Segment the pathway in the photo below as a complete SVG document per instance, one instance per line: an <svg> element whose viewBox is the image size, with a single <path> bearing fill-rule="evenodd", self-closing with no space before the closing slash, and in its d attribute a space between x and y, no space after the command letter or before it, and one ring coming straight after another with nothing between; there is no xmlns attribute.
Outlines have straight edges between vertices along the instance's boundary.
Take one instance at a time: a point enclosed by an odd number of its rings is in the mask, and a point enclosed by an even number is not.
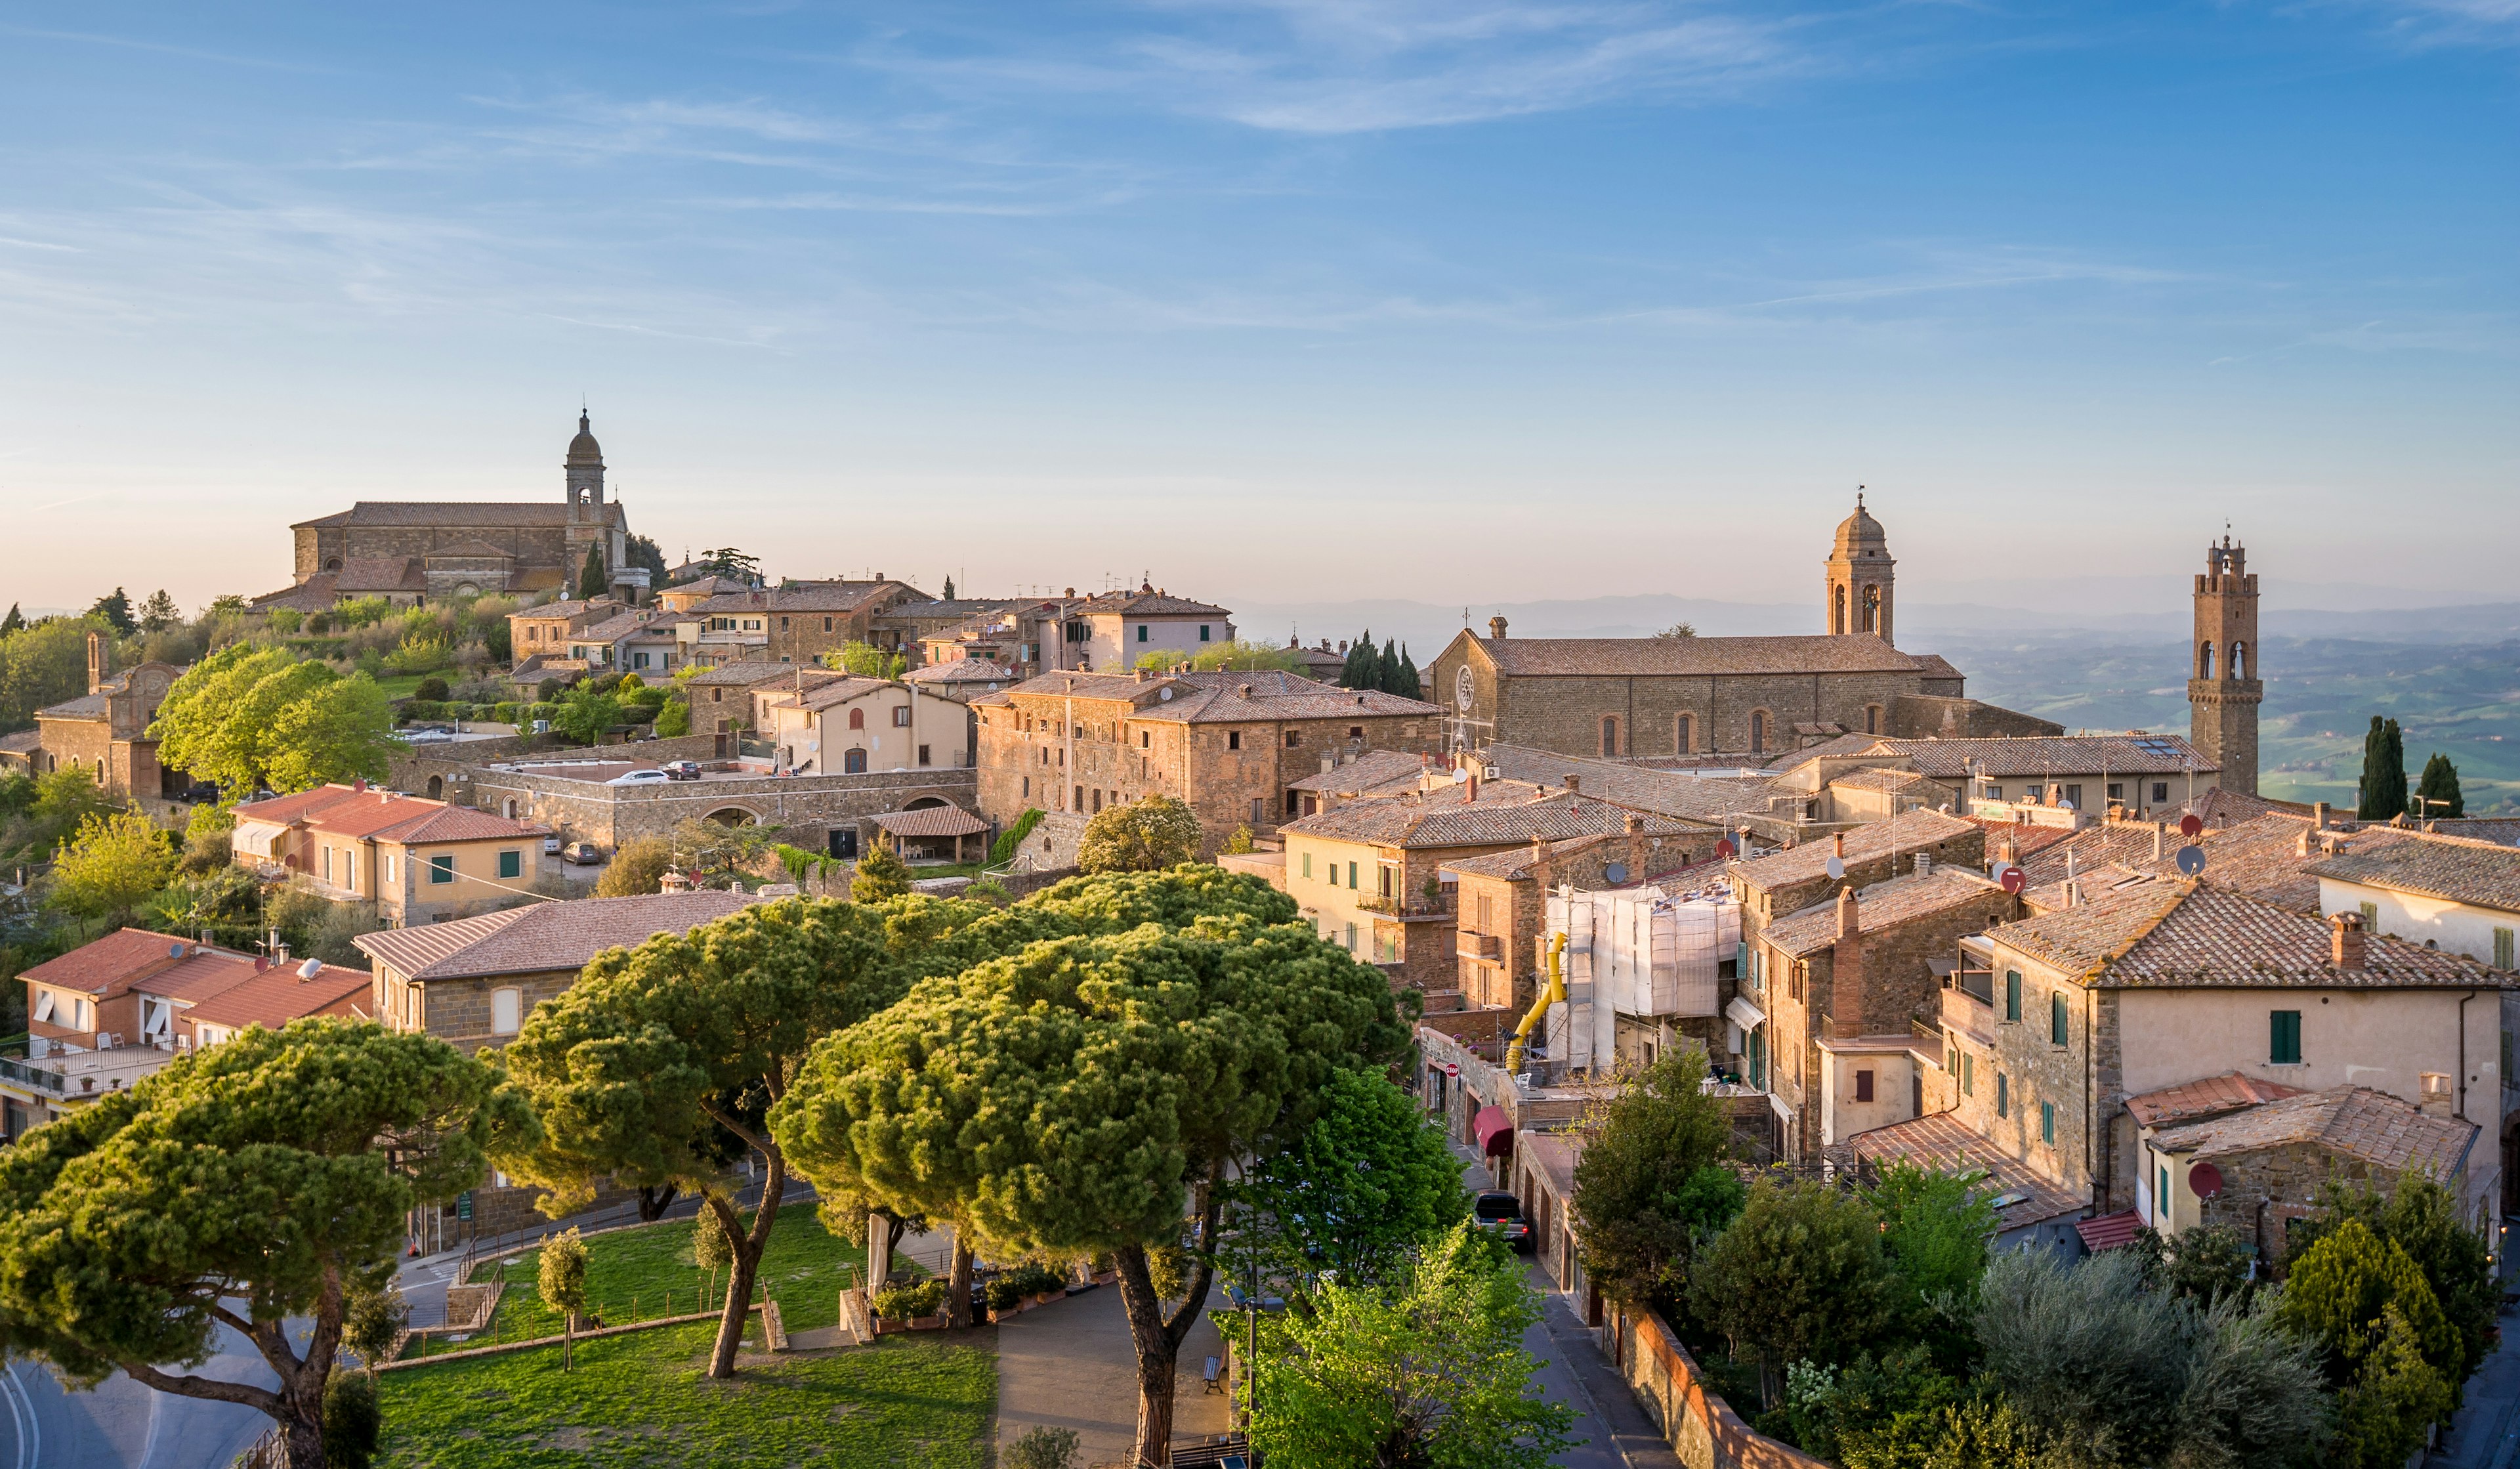
<svg viewBox="0 0 2520 1469"><path fill-rule="evenodd" d="M2506 1304L2501 1341L2465 1385L2464 1404L2454 1418L2439 1448L2423 1456L2425 1469L2508 1469L2520 1447L2520 1342L2515 1342L2513 1327L2519 1325Z"/></svg>
<svg viewBox="0 0 2520 1469"><path fill-rule="evenodd" d="M1097 1288L1025 1312L998 1326L999 1440L1002 1449L1036 1425L1066 1426L1081 1435L1080 1465L1127 1464L1134 1446L1138 1390L1135 1353L1116 1284ZM1231 1427L1228 1398L1206 1392L1201 1371L1205 1356L1224 1353L1215 1327L1202 1315L1180 1351L1176 1398L1175 1439L1178 1444L1225 1432ZM1217 1294L1210 1307L1225 1304Z"/></svg>

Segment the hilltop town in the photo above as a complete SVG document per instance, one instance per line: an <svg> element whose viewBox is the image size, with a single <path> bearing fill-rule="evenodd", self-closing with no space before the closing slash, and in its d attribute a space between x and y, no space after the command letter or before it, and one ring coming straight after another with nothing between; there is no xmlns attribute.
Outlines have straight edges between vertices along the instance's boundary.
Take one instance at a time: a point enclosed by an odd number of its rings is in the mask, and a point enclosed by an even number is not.
<svg viewBox="0 0 2520 1469"><path fill-rule="evenodd" d="M996 598L882 576L816 577L731 545L671 566L634 527L582 414L555 495L513 503L362 501L290 525L292 582L183 617L164 595L0 628L0 955L5 961L0 1327L63 1370L257 1408L262 1463L324 1462L336 1393L360 1397L391 1462L502 1463L543 1439L626 1455L694 1435L745 1463L822 1454L859 1420L892 1452L920 1434L1175 1465L1249 1461L1386 1400L1356 1383L1407 1358L1535 1453L1586 1439L1700 1465L2031 1463L2054 1445L2118 1435L2133 1462L2403 1462L2487 1356L2520 1174L2510 1034L2519 1022L2520 820L2467 816L2453 767L2376 714L2352 809L2260 794L2261 571L2230 533L2195 551L2185 728L2080 731L1970 696L1968 669L1900 641L1893 529L1860 495L1827 536L1807 635L1532 638L1496 617L1418 660L1390 643L1256 640L1193 586ZM557 1427L527 1384L572 1369L623 1405L611 1428ZM2040 1373L2104 1378L2176 1339L2142 1390L2056 1400ZM280 1384L231 1389L180 1367L224 1340ZM917 1368L942 1403L925 1429L867 1374ZM2182 1395L2217 1372L2266 1412L2191 1414ZM178 1242L93 1221L217 1217ZM741 1415L701 1390L733 1379L764 1395Z"/></svg>

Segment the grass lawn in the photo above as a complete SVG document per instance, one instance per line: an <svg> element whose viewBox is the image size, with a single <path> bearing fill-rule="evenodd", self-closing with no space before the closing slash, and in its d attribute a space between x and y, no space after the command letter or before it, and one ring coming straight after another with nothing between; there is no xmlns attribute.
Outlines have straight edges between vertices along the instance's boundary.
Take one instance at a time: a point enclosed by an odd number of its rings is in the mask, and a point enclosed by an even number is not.
<svg viewBox="0 0 2520 1469"><path fill-rule="evenodd" d="M995 1328L888 1335L871 1347L775 1357L746 1353L733 1381L713 1382L702 1375L715 1327L698 1323L580 1343L574 1373L562 1374L557 1346L386 1374L382 1380L384 1440L376 1462L382 1469L570 1469L580 1466L815 1466L819 1469L864 1469L899 1465L979 1469L990 1461L996 1394Z"/></svg>
<svg viewBox="0 0 2520 1469"><path fill-rule="evenodd" d="M709 1279L692 1263L693 1220L677 1219L589 1237L587 1290L590 1313L611 1324L716 1308L721 1295L708 1293ZM765 1250L758 1280L780 1305L784 1323L792 1332L837 1323L837 1295L850 1278L850 1266L863 1275L865 1253L823 1229L810 1203L785 1205ZM510 1341L560 1333L560 1316L543 1306L538 1295L539 1250L501 1262L508 1283L495 1317L497 1335ZM727 1289L727 1271L719 1270L714 1284L717 1294Z"/></svg>

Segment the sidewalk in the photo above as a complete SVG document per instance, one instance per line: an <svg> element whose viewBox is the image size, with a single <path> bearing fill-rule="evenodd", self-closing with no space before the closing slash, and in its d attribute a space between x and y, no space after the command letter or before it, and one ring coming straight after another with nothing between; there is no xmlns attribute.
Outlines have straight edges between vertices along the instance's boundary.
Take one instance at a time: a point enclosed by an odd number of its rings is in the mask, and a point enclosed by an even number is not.
<svg viewBox="0 0 2520 1469"><path fill-rule="evenodd" d="M1028 1311L998 1325L998 1445L1004 1449L1034 1425L1064 1426L1080 1434L1079 1467L1128 1464L1135 1443L1138 1384L1135 1353L1117 1284L1100 1287ZM1218 1333L1203 1313L1179 1352L1175 1400L1175 1443L1193 1442L1230 1429L1230 1402L1224 1393L1207 1393L1201 1372L1205 1356L1223 1354ZM1221 1294L1211 1294L1210 1308L1225 1305Z"/></svg>
<svg viewBox="0 0 2520 1469"><path fill-rule="evenodd" d="M2513 1339L2520 1319L2506 1307L2501 1319L2504 1333L2496 1351L2488 1356L2465 1386L2465 1400L2438 1448L2423 1457L2424 1469L2509 1469L2520 1446L2520 1343Z"/></svg>

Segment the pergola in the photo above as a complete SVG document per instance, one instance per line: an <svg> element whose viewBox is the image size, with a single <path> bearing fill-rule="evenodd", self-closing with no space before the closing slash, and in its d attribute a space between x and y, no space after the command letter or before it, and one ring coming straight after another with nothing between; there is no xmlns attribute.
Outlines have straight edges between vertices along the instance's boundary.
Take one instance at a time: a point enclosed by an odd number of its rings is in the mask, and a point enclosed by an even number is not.
<svg viewBox="0 0 2520 1469"><path fill-rule="evenodd" d="M986 834L987 824L975 815L950 804L933 807L878 814L871 819L879 832L878 840L907 860L913 853L910 844L918 843L918 855L929 857L937 855L935 844L945 838L952 841L952 860L958 863L967 860L965 843L969 837Z"/></svg>

